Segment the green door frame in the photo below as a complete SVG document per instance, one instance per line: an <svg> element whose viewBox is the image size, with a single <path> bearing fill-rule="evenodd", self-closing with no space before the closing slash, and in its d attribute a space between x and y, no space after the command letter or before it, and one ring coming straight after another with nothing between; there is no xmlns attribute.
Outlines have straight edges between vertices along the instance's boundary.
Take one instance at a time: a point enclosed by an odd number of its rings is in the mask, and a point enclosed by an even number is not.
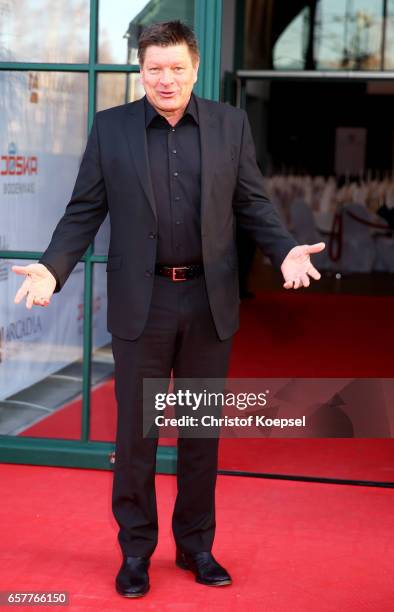
<svg viewBox="0 0 394 612"><path fill-rule="evenodd" d="M0 436L0 460L4 463L15 463L107 469L111 469L114 443L90 441L91 360L92 342L92 289L93 265L106 263L107 257L94 254L93 247L89 246L81 260L84 264L83 368L81 434L80 440L71 440L51 438L40 438L16 436ZM198 95L211 99L218 100L220 87L220 60L222 9L222 0L195 0L194 9L194 28L199 42L201 57L199 77L195 90ZM139 71L137 65L97 64L98 22L98 0L90 0L90 18L89 63L83 64L0 62L0 70L19 71L62 71L88 73L88 119L87 132L91 127L95 113L97 73L134 73ZM159 446L157 456L157 471L164 473L176 473L176 447ZM0 259L13 259L38 260L42 252L0 250Z"/></svg>

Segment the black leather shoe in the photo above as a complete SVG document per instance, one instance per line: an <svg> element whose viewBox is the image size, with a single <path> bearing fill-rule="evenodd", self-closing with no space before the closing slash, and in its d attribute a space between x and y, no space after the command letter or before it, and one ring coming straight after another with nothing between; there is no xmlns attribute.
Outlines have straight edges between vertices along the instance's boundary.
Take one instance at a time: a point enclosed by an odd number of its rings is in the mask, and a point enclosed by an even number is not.
<svg viewBox="0 0 394 612"><path fill-rule="evenodd" d="M122 596L130 598L143 596L150 589L148 570L150 563L150 559L143 557L125 556L122 565L116 578L116 590Z"/></svg>
<svg viewBox="0 0 394 612"><path fill-rule="evenodd" d="M229 585L232 583L232 579L228 573L214 558L211 552L186 553L177 548L176 557L176 564L179 568L190 570L195 574L196 580L199 583L211 586L220 586Z"/></svg>

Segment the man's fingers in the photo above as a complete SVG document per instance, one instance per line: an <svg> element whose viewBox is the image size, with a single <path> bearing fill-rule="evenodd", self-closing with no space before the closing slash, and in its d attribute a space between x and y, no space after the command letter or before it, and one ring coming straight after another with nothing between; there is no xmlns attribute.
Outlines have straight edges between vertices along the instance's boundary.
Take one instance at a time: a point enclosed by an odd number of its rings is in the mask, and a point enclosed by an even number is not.
<svg viewBox="0 0 394 612"><path fill-rule="evenodd" d="M49 305L50 301L46 298L34 298L34 304L37 305L45 307Z"/></svg>
<svg viewBox="0 0 394 612"><path fill-rule="evenodd" d="M297 277L293 280L288 280L284 283L283 287L286 289L292 289L290 288L298 289L303 286L307 288L310 284L309 278L308 278L307 274L303 274L299 277Z"/></svg>
<svg viewBox="0 0 394 612"><path fill-rule="evenodd" d="M284 289L297 289L303 286L308 288L310 285L310 281L308 275L315 280L319 280L321 277L321 275L315 267L311 263L308 268L306 273L304 273L299 276L292 279L287 279L283 285Z"/></svg>
<svg viewBox="0 0 394 612"><path fill-rule="evenodd" d="M14 303L18 304L27 294L28 293L31 282L29 278L27 278L23 283L17 292L14 299Z"/></svg>
<svg viewBox="0 0 394 612"><path fill-rule="evenodd" d="M27 296L26 303L26 307L29 309L31 309L33 305L34 301L34 294L29 292Z"/></svg>
<svg viewBox="0 0 394 612"><path fill-rule="evenodd" d="M30 271L28 270L29 266L19 266L15 265L11 268L13 272L14 272L21 275L28 275Z"/></svg>
<svg viewBox="0 0 394 612"><path fill-rule="evenodd" d="M26 296L28 292L28 288L25 288L23 284L20 289L17 292L14 299L14 303L16 304L20 303L22 299Z"/></svg>
<svg viewBox="0 0 394 612"><path fill-rule="evenodd" d="M304 287L308 287L310 284L309 278L308 278L307 274L303 274L301 277L302 284Z"/></svg>
<svg viewBox="0 0 394 612"><path fill-rule="evenodd" d="M307 253L317 253L321 251L325 248L325 244L324 242L320 242L312 245L305 245L305 246Z"/></svg>
<svg viewBox="0 0 394 612"><path fill-rule="evenodd" d="M27 296L26 303L26 308L31 309L33 305L37 305L45 307L50 304L50 296L48 297L37 295L34 286L30 277L27 277L17 292L14 299L14 303L17 304L21 302L23 298ZM46 292L44 290L44 295Z"/></svg>
<svg viewBox="0 0 394 612"><path fill-rule="evenodd" d="M49 305L50 301L48 298L35 296L33 292L29 292L28 295L26 302L26 307L30 309L34 305L45 307Z"/></svg>
<svg viewBox="0 0 394 612"><path fill-rule="evenodd" d="M313 279L318 280L321 278L321 275L316 268L312 265L310 265L310 266L308 269L308 273Z"/></svg>

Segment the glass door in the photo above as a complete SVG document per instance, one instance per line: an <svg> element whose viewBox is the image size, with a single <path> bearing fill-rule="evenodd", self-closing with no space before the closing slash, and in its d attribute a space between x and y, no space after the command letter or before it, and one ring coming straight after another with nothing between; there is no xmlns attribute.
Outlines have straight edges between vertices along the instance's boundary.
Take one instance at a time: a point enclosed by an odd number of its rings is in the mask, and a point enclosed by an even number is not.
<svg viewBox="0 0 394 612"><path fill-rule="evenodd" d="M72 189L95 111L132 101L144 95L138 81L137 40L141 29L152 22L180 19L193 26L200 44L201 63L196 92L203 97L219 99L221 0L119 0L115 12L111 0L62 0L54 3L49 0L0 0L0 139L1 152L0 197L0 460L7 462L110 468L113 449L116 408L113 390L113 362L106 325L106 297L105 268L108 243L108 223L104 223L95 240L76 267L61 294L55 295L49 309L34 307L29 312L23 304L15 305L12 299L21 280L11 270L12 265L36 261L46 247L57 221L63 212ZM173 471L176 460L175 447L158 449L158 467L163 471Z"/></svg>

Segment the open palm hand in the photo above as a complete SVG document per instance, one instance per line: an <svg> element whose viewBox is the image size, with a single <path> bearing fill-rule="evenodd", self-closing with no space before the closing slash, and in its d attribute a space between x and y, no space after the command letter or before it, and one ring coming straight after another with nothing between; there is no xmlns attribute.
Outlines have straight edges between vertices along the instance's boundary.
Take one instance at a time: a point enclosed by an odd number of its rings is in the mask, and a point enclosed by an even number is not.
<svg viewBox="0 0 394 612"><path fill-rule="evenodd" d="M325 243L322 242L311 245L302 245L292 248L282 263L281 269L285 282L283 286L287 289L293 288L296 289L303 286L307 288L310 284L309 276L310 277L318 281L321 277L321 276L317 269L312 265L310 258L310 254L321 252L325 247Z"/></svg>
<svg viewBox="0 0 394 612"><path fill-rule="evenodd" d="M56 287L56 280L49 270L42 264L37 263L24 266L13 266L12 271L26 277L23 283L15 295L14 302L19 304L26 296L26 308L31 309L33 305L48 306L52 295Z"/></svg>

